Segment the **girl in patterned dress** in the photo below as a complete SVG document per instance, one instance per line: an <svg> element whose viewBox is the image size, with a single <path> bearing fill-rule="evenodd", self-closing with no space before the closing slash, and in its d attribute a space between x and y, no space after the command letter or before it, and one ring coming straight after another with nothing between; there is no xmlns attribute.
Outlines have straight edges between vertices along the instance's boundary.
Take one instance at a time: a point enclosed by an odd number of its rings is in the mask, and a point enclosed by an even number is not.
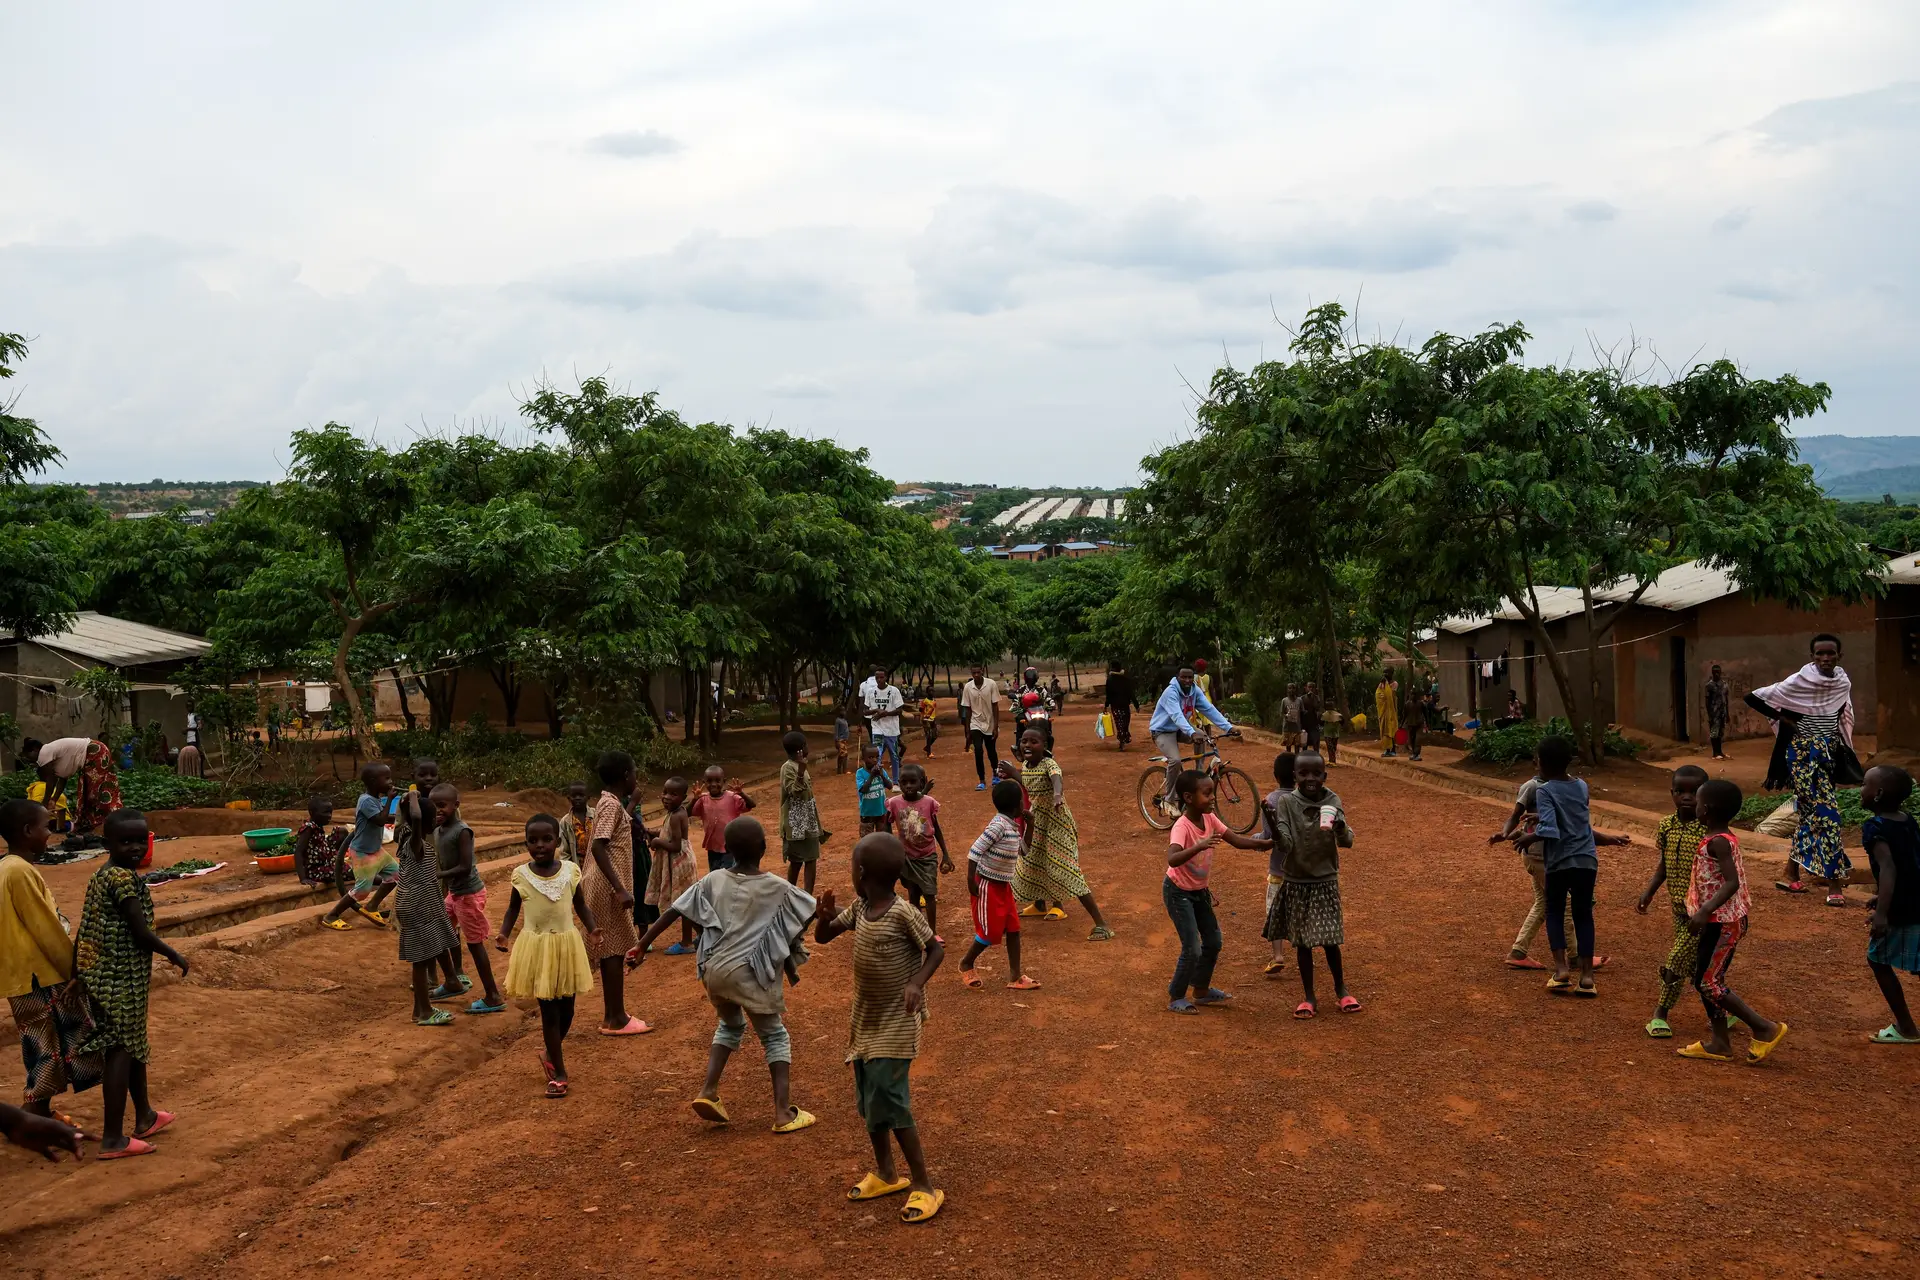
<svg viewBox="0 0 1920 1280"><path fill-rule="evenodd" d="M603 1020L598 1032L604 1036L631 1036L649 1033L651 1026L628 1013L624 1001L624 965L636 962L639 935L635 926L632 881L635 847L630 807L638 780L633 758L625 752L612 751L601 754L596 767L603 788L595 804L591 845L582 884L584 900L599 928L599 939L589 945L589 957L600 973L604 1004Z"/></svg>
<svg viewBox="0 0 1920 1280"><path fill-rule="evenodd" d="M1744 799L1738 786L1726 779L1712 779L1698 787L1697 809L1707 835L1695 857L1686 902L1688 927L1699 937L1693 980L1709 1018L1709 1035L1675 1052L1683 1058L1714 1061L1731 1061L1730 1018L1743 1022L1751 1035L1747 1062L1758 1065L1783 1041L1789 1030L1787 1022L1767 1019L1731 990L1726 977L1738 944L1749 932L1750 895L1737 835L1729 828Z"/></svg>
<svg viewBox="0 0 1920 1280"><path fill-rule="evenodd" d="M688 783L678 776L669 778L663 785L662 802L667 814L660 833L648 842L655 854L645 892L645 902L663 913L697 878L689 836L690 820L687 804ZM683 916L680 941L667 947L667 955L694 954L696 927Z"/></svg>
<svg viewBox="0 0 1920 1280"><path fill-rule="evenodd" d="M401 797L407 836L398 842L399 873L395 896L394 917L398 924L400 958L411 965L414 997L413 1018L415 1025L437 1027L452 1024L454 1016L432 1004L431 979L436 963L445 970L447 982L438 990L450 999L462 994L454 959L461 942L447 913L435 855L429 852L426 838L433 822L427 795L412 790Z"/></svg>
<svg viewBox="0 0 1920 1280"><path fill-rule="evenodd" d="M1786 679L1747 694L1746 703L1776 722L1776 742L1764 787L1769 790L1790 786L1801 821L1793 836L1788 879L1775 886L1790 893L1807 893L1800 874L1826 885L1828 906L1844 906L1851 865L1841 835L1842 820L1834 789L1834 771L1843 746L1851 756L1854 719L1849 675L1838 665L1842 648L1836 636L1816 635L1809 646L1812 660Z"/></svg>
<svg viewBox="0 0 1920 1280"><path fill-rule="evenodd" d="M108 816L103 828L109 862L89 881L75 952L75 971L95 1003L95 1029L77 1052L104 1054L104 1128L99 1154L101 1160L149 1154L156 1148L145 1140L170 1125L175 1114L152 1108L148 1096L148 1008L153 953L163 955L184 977L188 971L186 959L153 932L154 907L150 892L135 869L149 851L149 831L143 812L121 808ZM126 1102L131 1096L136 1120L131 1137L124 1135Z"/></svg>
<svg viewBox="0 0 1920 1280"><path fill-rule="evenodd" d="M1036 726L1022 730L1019 744L1024 763L1021 780L1032 806L1023 854L1016 868L1014 890L1016 898L1048 903L1055 911L1067 898L1077 899L1095 923L1088 941L1108 941L1116 935L1106 923L1080 869L1076 822L1064 799L1064 774L1048 752L1044 732Z"/></svg>
<svg viewBox="0 0 1920 1280"><path fill-rule="evenodd" d="M345 877L345 853L349 834L344 826L332 826L333 804L326 796L314 796L309 800L308 819L294 836L295 869L302 883L316 887L328 885L341 886Z"/></svg>

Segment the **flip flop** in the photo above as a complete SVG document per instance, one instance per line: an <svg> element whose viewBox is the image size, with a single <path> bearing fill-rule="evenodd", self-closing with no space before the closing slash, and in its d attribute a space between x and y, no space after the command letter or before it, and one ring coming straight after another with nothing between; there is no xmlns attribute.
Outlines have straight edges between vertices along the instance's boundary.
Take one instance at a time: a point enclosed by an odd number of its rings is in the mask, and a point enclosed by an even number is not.
<svg viewBox="0 0 1920 1280"><path fill-rule="evenodd" d="M1303 1020L1315 1018L1317 1011L1315 1004L1310 1001L1303 1001L1294 1008L1292 1016L1296 1019Z"/></svg>
<svg viewBox="0 0 1920 1280"><path fill-rule="evenodd" d="M451 1025L454 1021L453 1015L443 1009L435 1009L428 1017L414 1019L415 1025L425 1027L437 1027Z"/></svg>
<svg viewBox="0 0 1920 1280"><path fill-rule="evenodd" d="M1549 978L1546 984L1546 988L1550 993L1561 994L1570 992L1574 987L1574 981L1570 978L1565 979L1555 978Z"/></svg>
<svg viewBox="0 0 1920 1280"><path fill-rule="evenodd" d="M1064 909L1057 906L1050 906L1044 915L1044 919L1049 920L1064 920L1068 917Z"/></svg>
<svg viewBox="0 0 1920 1280"><path fill-rule="evenodd" d="M569 1082L555 1079L549 1079L546 1084L545 1097L549 1099L562 1099L568 1096L569 1088Z"/></svg>
<svg viewBox="0 0 1920 1280"><path fill-rule="evenodd" d="M505 1012L507 1007L503 1002L496 1005L490 1005L483 998L472 1001L466 1011L470 1015L479 1015Z"/></svg>
<svg viewBox="0 0 1920 1280"><path fill-rule="evenodd" d="M1799 881L1775 881L1775 889L1792 894L1806 894L1808 890L1804 883Z"/></svg>
<svg viewBox="0 0 1920 1280"><path fill-rule="evenodd" d="M390 919L389 915L375 910L356 908L362 916L378 926L384 928L389 924Z"/></svg>
<svg viewBox="0 0 1920 1280"><path fill-rule="evenodd" d="M473 984L472 979L463 973L455 975L463 993L471 991Z"/></svg>
<svg viewBox="0 0 1920 1280"><path fill-rule="evenodd" d="M343 920L335 918L331 919L324 918L319 921L321 926L334 930L341 931L350 931L350 926Z"/></svg>
<svg viewBox="0 0 1920 1280"><path fill-rule="evenodd" d="M1516 957L1510 955L1504 962L1506 967L1517 970L1543 971L1548 967L1543 963L1526 956Z"/></svg>
<svg viewBox="0 0 1920 1280"><path fill-rule="evenodd" d="M612 1037L621 1037L642 1035L650 1032L653 1028L636 1017L630 1016L626 1024L617 1030L610 1030L603 1027L598 1032L601 1036Z"/></svg>
<svg viewBox="0 0 1920 1280"><path fill-rule="evenodd" d="M1017 981L1006 983L1006 989L1013 990L1029 990L1040 989L1042 984L1023 973Z"/></svg>
<svg viewBox="0 0 1920 1280"><path fill-rule="evenodd" d="M1024 918L1035 918L1043 916L1044 912L1031 903L1029 903L1022 907L1018 914Z"/></svg>
<svg viewBox="0 0 1920 1280"><path fill-rule="evenodd" d="M1263 975L1271 978L1282 975L1285 971L1285 961L1276 959L1268 962L1263 968Z"/></svg>
<svg viewBox="0 0 1920 1280"><path fill-rule="evenodd" d="M874 1172L866 1173L860 1182L848 1191L846 1198L850 1201L862 1201L881 1198L905 1191L911 1186L911 1177L902 1177L891 1183L887 1182Z"/></svg>
<svg viewBox="0 0 1920 1280"><path fill-rule="evenodd" d="M961 969L960 974L960 979L965 987L972 989L979 989L983 988L983 982L974 969Z"/></svg>
<svg viewBox="0 0 1920 1280"><path fill-rule="evenodd" d="M428 997L430 1002L439 1002L457 999L465 995L465 990L453 990L448 984L442 983L431 990Z"/></svg>
<svg viewBox="0 0 1920 1280"><path fill-rule="evenodd" d="M936 1189L930 1192L911 1192L899 1216L903 1223L911 1224L929 1221L939 1213L944 1204L945 1197L944 1191Z"/></svg>
<svg viewBox="0 0 1920 1280"><path fill-rule="evenodd" d="M1361 1012L1363 1007L1360 1001L1356 998L1349 995L1340 998L1337 1006L1340 1012L1349 1014Z"/></svg>
<svg viewBox="0 0 1920 1280"><path fill-rule="evenodd" d="M1671 1038L1673 1034L1671 1026L1664 1018L1654 1017L1645 1026L1646 1033L1649 1037L1658 1039Z"/></svg>
<svg viewBox="0 0 1920 1280"><path fill-rule="evenodd" d="M667 948L665 954L672 956L694 954L695 948L676 942Z"/></svg>
<svg viewBox="0 0 1920 1280"><path fill-rule="evenodd" d="M1676 1056L1692 1059L1719 1062L1728 1062L1732 1060L1730 1055L1714 1053L1706 1048L1703 1042L1696 1041L1676 1051Z"/></svg>
<svg viewBox="0 0 1920 1280"><path fill-rule="evenodd" d="M96 1160L112 1160L152 1154L157 1150L153 1145L145 1142L136 1137L129 1140L128 1146L120 1150L110 1151L102 1149L97 1152Z"/></svg>
<svg viewBox="0 0 1920 1280"><path fill-rule="evenodd" d="M1749 1064L1758 1064L1766 1059L1786 1038L1789 1028L1785 1021L1779 1021L1776 1036L1770 1041L1753 1040L1750 1046L1747 1060Z"/></svg>
<svg viewBox="0 0 1920 1280"><path fill-rule="evenodd" d="M1584 982L1575 986L1572 992L1573 995L1580 998L1591 999L1598 997L1597 986L1590 982Z"/></svg>
<svg viewBox="0 0 1920 1280"><path fill-rule="evenodd" d="M1843 893L1834 893L1826 896L1825 900L1825 904L1830 907L1846 907L1847 901Z"/></svg>
<svg viewBox="0 0 1920 1280"><path fill-rule="evenodd" d="M1090 932L1087 940L1091 942L1102 942L1112 940L1116 935L1115 931L1106 925L1097 925ZM1060 918L1064 918L1066 913L1062 912Z"/></svg>
<svg viewBox="0 0 1920 1280"><path fill-rule="evenodd" d="M1231 994L1216 988L1210 988L1203 994L1193 998L1193 1003L1203 1006L1217 1005L1234 999Z"/></svg>
<svg viewBox="0 0 1920 1280"><path fill-rule="evenodd" d="M1892 1045L1920 1044L1920 1036L1912 1037L1904 1036L1899 1030L1897 1024L1892 1024L1875 1033L1868 1038L1873 1044Z"/></svg>
<svg viewBox="0 0 1920 1280"><path fill-rule="evenodd" d="M703 1097L695 1097L690 1105L695 1114L701 1119L717 1125L724 1125L730 1123L730 1117L722 1101L716 1098Z"/></svg>
<svg viewBox="0 0 1920 1280"><path fill-rule="evenodd" d="M794 1118L783 1124L772 1126L772 1131L781 1134L797 1132L815 1124L817 1117L801 1108L794 1107Z"/></svg>
<svg viewBox="0 0 1920 1280"><path fill-rule="evenodd" d="M177 1117L175 1113L162 1110L157 1110L152 1124L143 1129L136 1129L132 1136L138 1139L146 1139L167 1128Z"/></svg>
<svg viewBox="0 0 1920 1280"><path fill-rule="evenodd" d="M1171 1001L1168 1007L1169 1011L1181 1014L1194 1014L1198 1013L1198 1006L1191 1000L1183 998Z"/></svg>

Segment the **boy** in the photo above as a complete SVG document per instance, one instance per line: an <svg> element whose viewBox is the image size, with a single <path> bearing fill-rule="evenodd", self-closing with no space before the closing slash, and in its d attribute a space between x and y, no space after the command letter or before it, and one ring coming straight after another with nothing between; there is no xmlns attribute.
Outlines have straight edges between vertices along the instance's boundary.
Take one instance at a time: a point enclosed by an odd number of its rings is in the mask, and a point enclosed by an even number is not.
<svg viewBox="0 0 1920 1280"><path fill-rule="evenodd" d="M932 686L928 685L921 690L918 702L918 711L924 739L924 752L927 758L931 759L935 742L938 736L938 707L932 695Z"/></svg>
<svg viewBox="0 0 1920 1280"><path fill-rule="evenodd" d="M1272 773L1278 786L1265 797L1262 812L1264 835L1270 839L1275 835L1275 816L1285 796L1294 790L1296 751L1288 748L1275 756ZM1285 881L1284 871L1285 851L1276 844L1270 852L1265 895L1266 910L1270 913ZM1277 938L1271 941L1271 956L1262 973L1271 979L1284 974L1285 943Z"/></svg>
<svg viewBox="0 0 1920 1280"><path fill-rule="evenodd" d="M887 796L887 777L881 768L879 747L870 741L861 749L860 766L855 775L859 805L860 833L864 835L885 831L888 823Z"/></svg>
<svg viewBox="0 0 1920 1280"><path fill-rule="evenodd" d="M584 858L591 843L592 815L588 807L588 786L583 782L573 782L567 788L569 808L557 825L559 843L562 856L584 869Z"/></svg>
<svg viewBox="0 0 1920 1280"><path fill-rule="evenodd" d="M924 987L944 958L944 949L920 915L894 893L907 854L899 840L885 832L866 835L852 849L853 876L862 901L839 912L832 889L822 890L814 937L822 946L849 930L855 933L850 1038L846 1061L853 1066L857 1103L870 1137L877 1167L848 1192L849 1200L860 1201L909 1191L899 1219L907 1223L926 1222L939 1213L945 1193L931 1186L911 1107L908 1069L918 1052L924 1016ZM890 1141L897 1141L909 1167L909 1178L898 1178Z"/></svg>
<svg viewBox="0 0 1920 1280"><path fill-rule="evenodd" d="M42 1118L51 1115L51 1099L70 1088L78 1093L102 1082L103 1055L75 1053L76 1036L91 1022L85 985L73 983L74 945L63 925L54 898L33 862L45 855L50 839L48 810L30 799L15 799L0 804L0 838L7 848L0 858L0 991L7 997L20 1040L25 1069L24 1102L28 1111Z"/></svg>
<svg viewBox="0 0 1920 1280"><path fill-rule="evenodd" d="M953 872L953 866L939 820L940 803L927 793L928 778L919 764L909 764L902 767L900 778L902 793L885 801L889 825L898 835L907 852L902 881L908 891L908 899L923 909L928 926L938 938L936 913L939 874Z"/></svg>
<svg viewBox="0 0 1920 1280"><path fill-rule="evenodd" d="M1302 744L1302 700L1297 683L1288 683L1281 705L1282 733L1282 751L1297 752Z"/></svg>
<svg viewBox="0 0 1920 1280"><path fill-rule="evenodd" d="M1656 830L1656 865L1636 905L1636 912L1646 914L1655 895L1664 883L1672 909L1674 933L1668 954L1660 970L1660 988L1655 1013L1644 1029L1650 1038L1672 1038L1672 1029L1667 1019L1684 985L1690 982L1697 957L1697 938L1687 927L1686 897L1691 883L1694 860L1707 834L1697 815L1697 792L1708 779L1707 771L1696 765L1685 765L1672 772L1669 786L1675 812L1662 818Z"/></svg>
<svg viewBox="0 0 1920 1280"><path fill-rule="evenodd" d="M356 803L354 824L347 846L352 859L354 883L320 922L323 926L340 931L350 927L340 918L349 907L378 926L385 927L389 920L377 910L380 904L393 890L397 882L398 862L385 846L388 800L393 791L391 768L377 761L366 763L360 774L364 793Z"/></svg>
<svg viewBox="0 0 1920 1280"><path fill-rule="evenodd" d="M459 816L459 791L450 784L443 783L433 786L426 796L434 811L434 843L438 875L446 913L460 940L466 943L482 985L482 997L473 1001L466 1012L475 1015L505 1012L506 1006L495 984L486 947L491 932L486 911L486 887L477 867L473 831ZM407 797L410 806L419 803L414 796Z"/></svg>
<svg viewBox="0 0 1920 1280"><path fill-rule="evenodd" d="M1521 850L1523 865L1533 884L1533 901L1504 963L1511 969L1541 971L1547 966L1529 956L1529 950L1545 921L1546 911L1545 870L1544 857L1537 851ZM1489 845L1516 839L1516 833L1530 833L1537 823L1537 807L1535 793L1541 781L1537 774L1522 783L1517 791L1514 806L1503 828L1489 838ZM1574 935L1570 903L1563 921L1563 935ZM1597 970L1604 965L1606 957L1595 957L1593 967Z"/></svg>
<svg viewBox="0 0 1920 1280"><path fill-rule="evenodd" d="M1870 922L1867 959L1895 1022L1869 1037L1876 1044L1920 1044L1920 1026L1916 1026L1896 971L1920 972L1920 832L1903 807L1913 789L1913 779L1905 770L1891 766L1877 766L1867 771L1859 800L1872 815L1863 826L1861 838L1876 880L1876 894Z"/></svg>
<svg viewBox="0 0 1920 1280"><path fill-rule="evenodd" d="M799 983L798 965L808 960L803 938L816 904L811 895L762 869L767 839L759 821L743 816L729 822L722 832L727 865L704 876L672 902L642 938L637 956L642 963L654 939L678 919L699 927L697 972L718 1015L704 1084L691 1105L696 1115L714 1124L727 1124L731 1119L718 1094L719 1081L732 1052L741 1046L749 1020L761 1043L770 1074L774 1108L773 1133L793 1133L815 1124L816 1116L790 1104L791 1040L782 1020L784 1006L783 976L795 986Z"/></svg>
<svg viewBox="0 0 1920 1280"><path fill-rule="evenodd" d="M1533 794L1538 813L1536 828L1514 841L1522 853L1536 845L1542 846L1547 914L1546 926L1556 968L1546 987L1550 992L1592 998L1598 995L1592 976L1594 939L1593 902L1598 866L1597 845L1631 845L1631 837L1596 833L1591 826L1588 785L1568 774L1575 748L1570 738L1554 735L1543 738L1536 749L1539 783ZM1577 986L1571 977L1561 912L1570 897L1580 971Z"/></svg>
<svg viewBox="0 0 1920 1280"><path fill-rule="evenodd" d="M1760 1064L1784 1039L1789 1029L1787 1022L1767 1019L1730 990L1725 979L1738 943L1748 931L1750 896L1736 836L1728 826L1741 808L1743 795L1735 783L1715 778L1699 786L1697 807L1708 837L1695 860L1687 899L1688 927L1699 936L1693 980L1710 1020L1710 1036L1675 1052L1683 1058L1730 1061L1729 1015L1736 1015L1750 1030L1749 1064Z"/></svg>
<svg viewBox="0 0 1920 1280"><path fill-rule="evenodd" d="M850 729L845 706L843 703L837 710L834 725L834 738L836 750L836 774L844 774L848 767L850 744Z"/></svg>
<svg viewBox="0 0 1920 1280"><path fill-rule="evenodd" d="M745 815L755 807L755 802L745 794L738 781L729 782L721 765L711 765L704 772L704 791L691 802L690 815L703 821L703 846L709 872L729 866L725 835L728 826L736 819Z"/></svg>
<svg viewBox="0 0 1920 1280"><path fill-rule="evenodd" d="M1342 724L1339 711L1333 707L1327 707L1321 711L1320 735L1323 758L1328 765L1337 763L1338 749L1342 731Z"/></svg>
<svg viewBox="0 0 1920 1280"><path fill-rule="evenodd" d="M1016 978L1007 984L1008 990L1036 990L1041 984L1023 972L1018 905L1011 883L1023 846L1020 822L1025 801L1025 790L1019 783L1004 779L996 781L990 795L997 813L971 847L968 856L968 887L972 909L974 937L959 967L963 985L977 990L983 984L975 972L976 961L987 948L1005 941L1010 971Z"/></svg>

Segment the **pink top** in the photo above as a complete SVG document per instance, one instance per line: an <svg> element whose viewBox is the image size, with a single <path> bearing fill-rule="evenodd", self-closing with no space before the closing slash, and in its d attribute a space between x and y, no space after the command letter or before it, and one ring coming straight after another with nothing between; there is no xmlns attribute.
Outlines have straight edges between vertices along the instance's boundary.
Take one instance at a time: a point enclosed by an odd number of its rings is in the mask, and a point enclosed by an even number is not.
<svg viewBox="0 0 1920 1280"><path fill-rule="evenodd" d="M934 819L940 808L939 802L929 795L922 794L917 800L909 801L903 796L891 796L886 803L887 811L893 820L893 830L904 846L909 856L922 860L933 858L938 852L934 829Z"/></svg>
<svg viewBox="0 0 1920 1280"><path fill-rule="evenodd" d="M727 789L717 798L709 792L703 789L691 801L690 814L703 820L703 849L712 852L723 852L725 848L724 832L729 823L747 813L746 803L738 793Z"/></svg>
<svg viewBox="0 0 1920 1280"><path fill-rule="evenodd" d="M1701 905L1717 894L1724 883L1717 861L1707 848L1714 835L1702 840L1695 858L1685 905L1689 913L1698 911ZM1723 834L1730 844L1738 885L1733 895L1709 917L1720 924L1731 923L1747 916L1750 909L1750 895L1738 838L1731 830Z"/></svg>
<svg viewBox="0 0 1920 1280"><path fill-rule="evenodd" d="M1215 813L1205 815L1204 825L1196 825L1183 813L1175 823L1170 834L1170 843L1183 849L1191 847L1210 835L1225 835L1228 829ZM1179 889L1194 891L1206 889L1211 866L1212 850L1197 854L1180 865L1168 867L1167 876Z"/></svg>

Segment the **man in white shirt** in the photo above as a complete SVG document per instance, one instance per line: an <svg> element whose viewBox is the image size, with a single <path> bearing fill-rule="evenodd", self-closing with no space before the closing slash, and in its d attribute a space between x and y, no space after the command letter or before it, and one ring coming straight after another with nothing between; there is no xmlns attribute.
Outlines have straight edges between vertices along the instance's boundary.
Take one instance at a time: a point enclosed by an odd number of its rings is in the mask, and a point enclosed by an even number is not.
<svg viewBox="0 0 1920 1280"><path fill-rule="evenodd" d="M875 688L865 702L870 733L879 750L882 772L887 776L890 789L897 789L900 765L902 759L900 713L905 701L902 692L890 683L890 673L884 668L877 668L874 677ZM887 763L890 755L893 763L890 770Z"/></svg>
<svg viewBox="0 0 1920 1280"><path fill-rule="evenodd" d="M983 791L988 788L992 776L988 771L990 764L996 771L999 761L997 750L997 733L1000 692L997 682L986 677L984 665L976 664L971 669L971 679L963 685L958 699L961 722L967 726L967 738L974 755L979 782L976 790Z"/></svg>

